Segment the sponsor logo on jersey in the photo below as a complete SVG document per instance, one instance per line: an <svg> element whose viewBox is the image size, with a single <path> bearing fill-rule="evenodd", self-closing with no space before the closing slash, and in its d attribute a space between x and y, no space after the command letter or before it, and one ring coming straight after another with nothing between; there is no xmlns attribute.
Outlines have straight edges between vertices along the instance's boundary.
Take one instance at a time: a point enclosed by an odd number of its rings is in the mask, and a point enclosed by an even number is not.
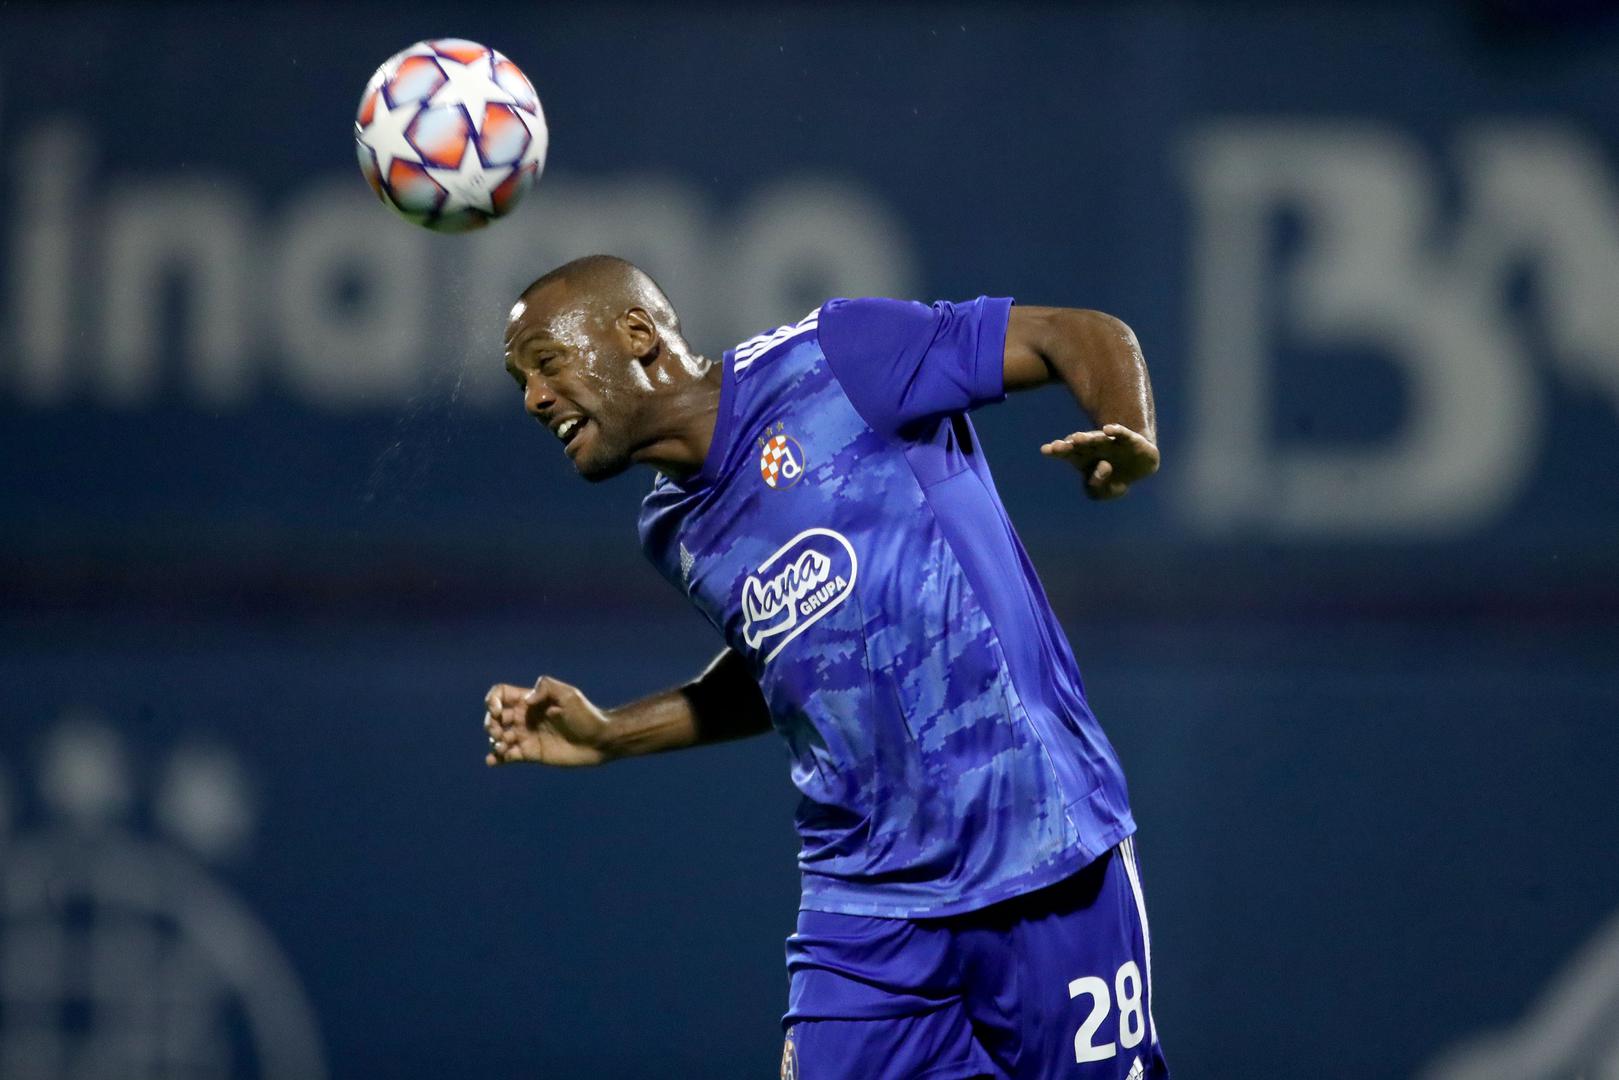
<svg viewBox="0 0 1619 1080"><path fill-rule="evenodd" d="M794 486L803 476L805 469L805 457L801 446L795 439L781 431L779 423L776 432L761 439L760 471L765 484L773 489L785 489Z"/></svg>
<svg viewBox="0 0 1619 1080"><path fill-rule="evenodd" d="M853 589L857 573L857 560L852 545L840 534L830 529L814 528L803 531L771 555L742 584L743 641L753 650L769 649L763 659L772 660L789 642L844 601Z"/></svg>

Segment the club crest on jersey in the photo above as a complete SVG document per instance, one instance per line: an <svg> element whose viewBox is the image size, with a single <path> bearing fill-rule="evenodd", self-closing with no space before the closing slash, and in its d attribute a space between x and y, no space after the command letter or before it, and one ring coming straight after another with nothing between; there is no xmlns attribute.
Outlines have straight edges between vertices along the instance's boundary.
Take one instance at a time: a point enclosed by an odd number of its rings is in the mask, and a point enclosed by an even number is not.
<svg viewBox="0 0 1619 1080"><path fill-rule="evenodd" d="M796 1045L794 1029L789 1028L784 1040L782 1057L779 1074L780 1080L800 1080L799 1074L798 1053Z"/></svg>
<svg viewBox="0 0 1619 1080"><path fill-rule="evenodd" d="M743 581L741 603L744 642L753 650L766 650L764 661L772 660L789 642L848 598L855 583L858 566L853 546L842 535L830 529L814 528L803 531L771 555Z"/></svg>
<svg viewBox="0 0 1619 1080"><path fill-rule="evenodd" d="M759 440L761 446L760 467L762 477L767 486L779 490L791 487L803 477L805 470L805 457L801 446L797 441L782 431L779 422L774 433L767 430L764 437Z"/></svg>

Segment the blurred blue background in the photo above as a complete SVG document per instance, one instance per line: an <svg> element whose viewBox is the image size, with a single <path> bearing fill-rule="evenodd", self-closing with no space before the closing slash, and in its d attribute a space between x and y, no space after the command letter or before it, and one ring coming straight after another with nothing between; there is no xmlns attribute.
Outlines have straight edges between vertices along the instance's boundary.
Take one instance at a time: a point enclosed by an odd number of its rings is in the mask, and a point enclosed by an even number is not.
<svg viewBox="0 0 1619 1080"><path fill-rule="evenodd" d="M1131 781L1154 936L1156 1016L1177 1076L1565 1080L1619 1070L1619 235L1619 22L1605 4L1496 2L1450 5L1129 4L879 8L727 5L0 5L0 788L0 1077L742 1077L774 1075L796 886L787 757L771 738L592 771L484 770L480 698L489 684L555 674L612 703L690 676L721 644L638 557L632 515L649 475L588 487L527 418L500 367L499 326L519 288L558 261L599 249L638 260L665 284L697 345L712 353L840 294L960 298L986 293L1112 311L1137 329L1157 385L1164 471L1120 505L1092 506L1037 444L1083 425L1062 393L1017 399L979 419L1000 487L1046 582ZM547 174L515 216L476 236L439 237L403 224L373 199L352 161L352 110L374 66L415 39L454 34L501 48L539 88L553 134Z"/></svg>

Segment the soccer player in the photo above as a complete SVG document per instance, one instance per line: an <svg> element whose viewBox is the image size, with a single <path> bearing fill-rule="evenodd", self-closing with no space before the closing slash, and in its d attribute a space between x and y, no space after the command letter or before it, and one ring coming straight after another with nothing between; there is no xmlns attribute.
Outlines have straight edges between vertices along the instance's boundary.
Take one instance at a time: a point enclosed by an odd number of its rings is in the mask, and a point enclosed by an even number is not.
<svg viewBox="0 0 1619 1080"><path fill-rule="evenodd" d="M1044 443L1042 453L1078 468L1088 497L1114 499L1157 469L1153 398L1135 335L1119 320L1090 310L1014 306L1007 298L927 305L883 299L832 300L800 321L742 342L715 363L692 352L666 294L641 270L617 258L591 255L544 274L516 302L506 327L506 365L531 415L550 429L581 476L596 482L643 463L658 472L638 524L646 556L713 624L729 647L689 684L606 710L560 679L492 687L486 699L487 762L585 766L777 730L787 741L800 802L802 907L787 949L789 997L781 1075L806 1080L947 1080L988 1077L1142 1079L1168 1076L1152 1015L1151 950L1123 775L1087 702L1073 655L999 498L968 412L1015 391L1062 383L1096 427Z"/></svg>

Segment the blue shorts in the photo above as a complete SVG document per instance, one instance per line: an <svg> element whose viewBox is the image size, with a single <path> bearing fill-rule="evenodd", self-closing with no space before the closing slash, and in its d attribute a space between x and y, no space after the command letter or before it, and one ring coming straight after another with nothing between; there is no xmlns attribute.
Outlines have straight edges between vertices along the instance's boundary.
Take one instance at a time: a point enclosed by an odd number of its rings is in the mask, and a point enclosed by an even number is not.
<svg viewBox="0 0 1619 1080"><path fill-rule="evenodd" d="M973 912L937 919L904 920L800 911L796 933L786 941L790 990L781 1073L784 1080L967 1080L984 1077L1023 1080L1159 1080L1168 1076L1151 1011L1150 943L1133 841L1128 839L1077 874L1053 886Z"/></svg>

